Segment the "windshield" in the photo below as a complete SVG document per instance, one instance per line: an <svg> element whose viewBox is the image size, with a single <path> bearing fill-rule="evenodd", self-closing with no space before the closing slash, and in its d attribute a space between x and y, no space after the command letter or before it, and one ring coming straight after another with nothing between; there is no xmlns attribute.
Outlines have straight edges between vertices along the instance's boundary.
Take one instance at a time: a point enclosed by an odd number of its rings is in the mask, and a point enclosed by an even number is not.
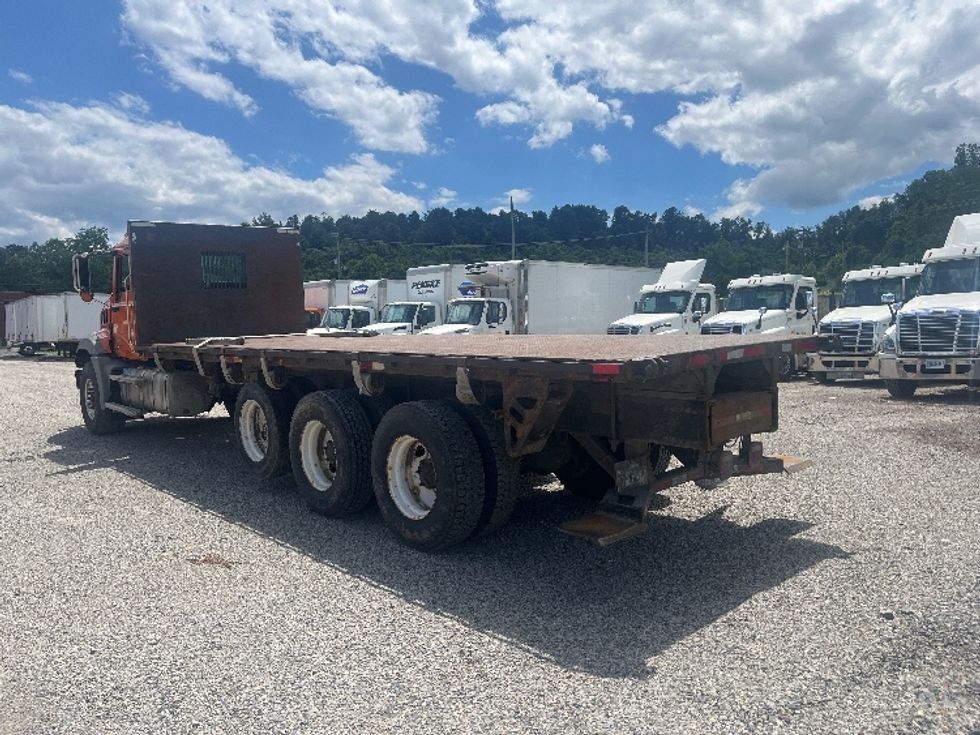
<svg viewBox="0 0 980 735"><path fill-rule="evenodd" d="M692 293L685 291L645 292L641 297L639 304L638 313L650 314L673 313L685 313Z"/></svg>
<svg viewBox="0 0 980 735"><path fill-rule="evenodd" d="M726 311L757 310L761 308L785 310L789 309L794 287L788 284L778 284L776 285L735 288L731 290L725 307Z"/></svg>
<svg viewBox="0 0 980 735"><path fill-rule="evenodd" d="M840 306L845 307L870 306L882 304L881 298L883 294L893 294L896 301L902 301L902 277L851 281L844 284Z"/></svg>
<svg viewBox="0 0 980 735"><path fill-rule="evenodd" d="M408 303L395 303L386 305L382 308L378 321L382 323L413 323L418 304Z"/></svg>
<svg viewBox="0 0 980 735"><path fill-rule="evenodd" d="M449 303L445 323L450 324L463 324L476 325L480 324L482 318L484 307L484 302L480 301L460 301Z"/></svg>
<svg viewBox="0 0 980 735"><path fill-rule="evenodd" d="M338 308L331 308L326 313L320 326L326 328L340 329L346 327L348 323L350 313L350 309Z"/></svg>
<svg viewBox="0 0 980 735"><path fill-rule="evenodd" d="M974 292L980 290L980 273L978 269L980 259L961 259L963 260L935 261L927 263L922 273L919 290L920 295Z"/></svg>

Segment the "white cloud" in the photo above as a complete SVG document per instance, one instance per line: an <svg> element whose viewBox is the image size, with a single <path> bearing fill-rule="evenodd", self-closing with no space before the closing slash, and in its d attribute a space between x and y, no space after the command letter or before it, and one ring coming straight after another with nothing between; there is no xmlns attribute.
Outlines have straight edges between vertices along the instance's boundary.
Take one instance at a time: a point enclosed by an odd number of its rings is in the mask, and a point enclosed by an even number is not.
<svg viewBox="0 0 980 735"><path fill-rule="evenodd" d="M511 200L516 210L522 205L530 202L532 198L532 190L527 188L514 188L504 192L502 196L494 200L488 210L494 213L509 212Z"/></svg>
<svg viewBox="0 0 980 735"><path fill-rule="evenodd" d="M147 101L138 95L122 92L117 95L115 101L116 105L122 110L136 114L145 115L149 113L150 107Z"/></svg>
<svg viewBox="0 0 980 735"><path fill-rule="evenodd" d="M12 68L8 70L8 76L15 81L25 84L31 84L33 81L32 77L27 73L21 70Z"/></svg>
<svg viewBox="0 0 980 735"><path fill-rule="evenodd" d="M683 213L689 217L693 217L699 214L702 214L702 211L698 208L690 204L686 204L683 208Z"/></svg>
<svg viewBox="0 0 980 735"><path fill-rule="evenodd" d="M6 144L0 148L0 242L26 242L69 234L94 223L120 229L127 219L154 219L238 224L263 211L282 218L295 213L362 214L369 209L403 211L422 208L422 202L410 195L390 189L388 184L397 171L368 154L357 155L342 165L328 167L316 179L302 179L263 165L250 165L234 154L223 140L187 130L177 124L148 121L107 105L76 107L65 104L42 104L32 111L0 105L0 137Z"/></svg>
<svg viewBox="0 0 980 735"><path fill-rule="evenodd" d="M600 144L594 144L590 147L589 152L594 161L600 164L609 161L611 157L604 145Z"/></svg>
<svg viewBox="0 0 980 735"><path fill-rule="evenodd" d="M774 203L802 210L837 202L865 185L908 172L927 160L948 160L957 143L975 138L980 125L980 59L971 30L980 26L980 5L974 0L908 0L901 4L852 0L749 0L735 4L712 0L633 2L629 0L498 0L492 5L504 28L495 34L473 29L491 0L385 0L185 0L126 0L123 20L132 37L149 48L175 83L253 115L258 106L247 90L248 73L230 76L236 66L290 87L312 110L343 120L368 148L416 153L432 151L426 132L436 113L437 97L423 90L398 90L384 77L387 57L446 73L457 88L482 100L475 119L482 125L524 129L531 148L551 147L583 125L600 130L617 121L629 128L636 122L620 99L667 92L684 98L676 112L655 128L667 141L752 168L728 189L727 211L747 213Z"/></svg>
<svg viewBox="0 0 980 735"><path fill-rule="evenodd" d="M428 208L431 209L439 207L446 207L454 201L455 201L459 193L445 187L439 187L436 192L435 196L430 199L428 203Z"/></svg>
<svg viewBox="0 0 980 735"><path fill-rule="evenodd" d="M862 209L871 209L877 206L883 202L891 201L892 197L882 194L874 194L858 201L858 206Z"/></svg>

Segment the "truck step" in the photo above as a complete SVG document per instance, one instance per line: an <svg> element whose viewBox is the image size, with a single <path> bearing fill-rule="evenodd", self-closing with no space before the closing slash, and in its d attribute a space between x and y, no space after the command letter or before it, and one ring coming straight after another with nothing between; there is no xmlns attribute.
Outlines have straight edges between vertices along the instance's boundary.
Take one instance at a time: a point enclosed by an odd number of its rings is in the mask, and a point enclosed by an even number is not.
<svg viewBox="0 0 980 735"><path fill-rule="evenodd" d="M129 384L136 384L142 382L140 378L132 375L120 374L110 374L109 379L114 382Z"/></svg>
<svg viewBox="0 0 980 735"><path fill-rule="evenodd" d="M560 528L563 533L587 539L600 546L607 546L611 544L646 532L648 525L644 522L605 511L597 511L563 523Z"/></svg>
<svg viewBox="0 0 980 735"><path fill-rule="evenodd" d="M139 418L143 416L143 412L138 409L122 404L111 402L106 402L104 405L105 408L124 415L130 418Z"/></svg>
<svg viewBox="0 0 980 735"><path fill-rule="evenodd" d="M810 459L788 455L775 455L774 458L782 461L783 465L783 471L788 474L792 474L809 468L814 465L814 461Z"/></svg>

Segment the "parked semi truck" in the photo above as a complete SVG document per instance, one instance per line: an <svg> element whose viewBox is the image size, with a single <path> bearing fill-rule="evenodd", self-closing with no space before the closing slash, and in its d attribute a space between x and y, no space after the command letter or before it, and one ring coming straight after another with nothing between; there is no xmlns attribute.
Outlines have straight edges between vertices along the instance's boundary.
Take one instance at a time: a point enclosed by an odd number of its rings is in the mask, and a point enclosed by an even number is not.
<svg viewBox="0 0 980 735"><path fill-rule="evenodd" d="M706 265L705 258L667 263L656 283L642 286L638 301L634 302L633 314L614 321L607 329L607 335L635 335L696 334L700 332L701 321L718 313L718 305L714 285L699 283Z"/></svg>
<svg viewBox="0 0 980 735"><path fill-rule="evenodd" d="M816 331L816 279L796 274L775 274L770 276L754 275L750 277L732 280L728 285L728 296L724 311L701 322L701 335L734 334L754 334L804 336L813 336ZM807 367L808 360L806 355L794 353L786 355L782 362L781 373L786 377Z"/></svg>
<svg viewBox="0 0 980 735"><path fill-rule="evenodd" d="M810 355L809 370L820 382L829 383L839 379L863 379L869 374L877 377L878 371L877 353L885 330L894 322L896 307L916 295L922 264L902 264L898 266L885 267L874 265L867 269L850 271L843 275L840 305L821 319L818 326L818 352Z"/></svg>
<svg viewBox="0 0 980 735"><path fill-rule="evenodd" d="M316 337L300 333L302 318L301 260L296 230L130 221L125 238L112 250L114 280L102 330L78 349L76 378L82 419L92 433L107 436L149 413L193 417L222 401L233 417L234 435L242 460L259 478L290 473L311 510L333 517L353 513L376 501L389 528L406 545L425 550L445 548L504 523L516 500L520 464L557 474L569 491L599 501L587 515L565 523L562 530L604 544L641 532L656 493L688 481L797 470L807 462L787 457L766 457L753 434L776 431L778 421L777 365L784 352L803 353L812 345L789 334L747 337L731 335L695 340L677 337L650 343L605 336L475 335L466 341L449 336L407 341L390 335ZM88 295L88 259L80 255L74 262L76 286Z"/></svg>
<svg viewBox="0 0 980 735"><path fill-rule="evenodd" d="M74 352L80 339L89 335L98 329L102 306L108 298L108 294L93 294L93 302L82 302L75 293L70 291L55 294L33 295L5 304L5 339L9 347L17 348L20 354L30 356L41 350L53 347L60 354L71 356Z"/></svg>
<svg viewBox="0 0 980 735"><path fill-rule="evenodd" d="M347 293L342 302L338 299L336 304L327 308L320 323L314 328L310 329L307 333L316 335L361 329L377 321L381 309L391 301L404 302L407 298L407 282L402 280L374 279L372 280L352 280L347 287Z"/></svg>
<svg viewBox="0 0 980 735"><path fill-rule="evenodd" d="M897 312L896 323L885 332L879 355L879 374L893 397L911 397L920 385L962 383L976 385L980 378L980 213L955 217L943 246L927 250L924 255L918 295L905 303Z"/></svg>
<svg viewBox="0 0 980 735"><path fill-rule="evenodd" d="M464 266L458 265L442 264L412 268L406 270L407 297L403 301L391 300L381 308L377 319L367 326L366 330L380 334L404 335L417 333L426 328L442 324L445 314L445 305L452 297L455 291L455 287L463 278Z"/></svg>
<svg viewBox="0 0 980 735"><path fill-rule="evenodd" d="M603 334L611 318L627 307L640 285L658 272L640 268L528 260L467 263L461 280L454 283L460 295L447 301L444 324L423 330L426 335L497 333L508 334Z"/></svg>

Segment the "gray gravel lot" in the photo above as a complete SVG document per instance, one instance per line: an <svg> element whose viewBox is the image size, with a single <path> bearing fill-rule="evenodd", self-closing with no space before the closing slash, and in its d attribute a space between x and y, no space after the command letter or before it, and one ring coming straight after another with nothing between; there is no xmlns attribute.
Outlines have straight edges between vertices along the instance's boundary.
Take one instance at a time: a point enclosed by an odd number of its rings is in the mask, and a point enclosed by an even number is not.
<svg viewBox="0 0 980 735"><path fill-rule="evenodd" d="M798 380L781 390L781 431L766 440L771 450L812 456L818 466L797 476L735 480L712 492L677 487L646 536L602 550L557 532L559 522L583 510L562 492L538 492L520 503L514 521L496 535L439 556L412 552L390 538L376 510L338 521L311 516L293 493L291 479L262 484L247 475L234 452L228 417L143 421L112 437L94 437L82 429L70 362L2 357L0 366L0 732L559 732L563 733L690 732L979 732L980 718L980 407L960 387L926 391L909 403L889 399L879 384L821 387Z"/></svg>

